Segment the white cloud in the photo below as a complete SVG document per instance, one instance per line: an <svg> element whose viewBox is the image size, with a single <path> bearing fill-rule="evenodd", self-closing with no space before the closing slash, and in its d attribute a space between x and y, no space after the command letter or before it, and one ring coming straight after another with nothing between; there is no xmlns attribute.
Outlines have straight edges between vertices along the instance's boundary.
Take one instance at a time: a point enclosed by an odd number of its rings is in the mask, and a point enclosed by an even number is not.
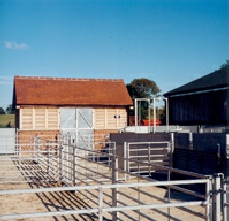
<svg viewBox="0 0 229 221"><path fill-rule="evenodd" d="M24 43L19 43L6 41L3 43L5 44L5 48L10 49L21 50L25 50L29 49L29 45L28 45Z"/></svg>
<svg viewBox="0 0 229 221"><path fill-rule="evenodd" d="M11 76L6 76L2 75L2 77L0 74L0 80L12 80L14 78Z"/></svg>
<svg viewBox="0 0 229 221"><path fill-rule="evenodd" d="M0 81L0 85L12 85L12 82L10 82Z"/></svg>
<svg viewBox="0 0 229 221"><path fill-rule="evenodd" d="M6 85L12 85L13 83L13 77L9 76L1 76L0 74L0 84L3 85L3 84Z"/></svg>

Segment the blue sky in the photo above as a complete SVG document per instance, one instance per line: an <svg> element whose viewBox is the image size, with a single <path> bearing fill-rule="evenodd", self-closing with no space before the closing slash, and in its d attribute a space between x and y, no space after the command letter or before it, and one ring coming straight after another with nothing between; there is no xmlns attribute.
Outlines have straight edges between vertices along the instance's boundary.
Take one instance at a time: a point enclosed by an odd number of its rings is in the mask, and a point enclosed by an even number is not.
<svg viewBox="0 0 229 221"><path fill-rule="evenodd" d="M99 0L0 0L0 106L5 107L12 103L13 79L14 75L33 76L43 76L81 78L99 78L124 79L126 84L137 78L147 78L155 81L160 89L164 93L211 72L217 69L229 59L228 10L227 0Z"/></svg>

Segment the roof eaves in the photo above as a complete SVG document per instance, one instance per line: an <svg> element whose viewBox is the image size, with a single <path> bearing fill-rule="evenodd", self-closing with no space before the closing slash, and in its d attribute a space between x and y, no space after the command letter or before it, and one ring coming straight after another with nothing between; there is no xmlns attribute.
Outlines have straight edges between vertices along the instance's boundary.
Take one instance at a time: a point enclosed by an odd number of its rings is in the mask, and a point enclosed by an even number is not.
<svg viewBox="0 0 229 221"><path fill-rule="evenodd" d="M22 76L16 75L15 74L14 79L29 80L53 80L70 81L100 81L117 82L124 82L124 80L122 79L100 79L84 78L61 78L46 76Z"/></svg>
<svg viewBox="0 0 229 221"><path fill-rule="evenodd" d="M173 97L184 96L193 95L207 93L215 91L225 90L229 90L229 87L226 85L219 87L203 88L202 88L198 90L188 90L180 92L168 93L164 94L165 97Z"/></svg>

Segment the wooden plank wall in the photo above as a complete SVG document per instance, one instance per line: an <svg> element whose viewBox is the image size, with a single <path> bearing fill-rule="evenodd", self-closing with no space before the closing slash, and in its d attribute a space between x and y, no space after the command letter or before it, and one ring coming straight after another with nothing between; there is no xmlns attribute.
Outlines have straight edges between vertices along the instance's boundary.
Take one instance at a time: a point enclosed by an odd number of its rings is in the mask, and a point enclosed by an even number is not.
<svg viewBox="0 0 229 221"><path fill-rule="evenodd" d="M95 129L119 129L124 127L127 126L127 113L125 108L95 108Z"/></svg>
<svg viewBox="0 0 229 221"><path fill-rule="evenodd" d="M29 130L44 130L59 129L59 110L58 108L48 107L50 108L44 107L29 107L31 108L20 109L20 129Z"/></svg>

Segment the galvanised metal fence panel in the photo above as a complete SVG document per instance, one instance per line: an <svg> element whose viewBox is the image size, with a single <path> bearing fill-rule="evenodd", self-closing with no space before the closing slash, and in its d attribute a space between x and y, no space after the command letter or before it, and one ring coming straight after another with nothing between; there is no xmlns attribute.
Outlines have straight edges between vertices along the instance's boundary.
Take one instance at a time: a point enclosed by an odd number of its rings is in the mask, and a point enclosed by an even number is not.
<svg viewBox="0 0 229 221"><path fill-rule="evenodd" d="M117 173L123 173L128 172L129 175L131 171L126 171L119 167L118 163L119 157L116 152L115 143L113 149L108 150L93 150L86 148L80 148L70 139L66 139L67 143L59 142L44 142L35 137L34 144L18 143L18 149L19 153L13 157L18 159L18 171L21 175L27 181L33 182L38 180L43 181L47 180L46 175L50 177L50 172L57 172L52 170L51 167L60 168L60 163L63 159L63 151L57 151L64 148L68 156L65 162L67 162L66 167L56 171L60 174L67 168L70 168L69 175L69 181L76 181L72 187L64 187L15 190L0 190L0 195L9 194L16 194L39 193L72 190L79 192L84 191L89 195L91 191L95 193L88 198L94 200L95 204L91 207L81 209L45 212L29 211L32 213L4 214L0 214L0 219L5 220L10 220L20 218L34 218L39 217L62 216L72 214L98 213L98 220L102 220L107 213L112 214L113 221L118 219L127 220L131 212L138 213L138 217L132 218L135 220L153 220L151 216L144 212L149 210L156 214L158 210L167 208L167 212L163 212L163 218L167 218L176 219L170 209L177 207L185 210L187 208L194 206L205 207L201 214L199 214L201 219L210 221L217 220L221 220L226 221L227 213L226 207L228 201L224 199L226 192L223 181L223 174L217 174L212 177L207 177L203 175L178 170L169 166L154 165L148 157L145 163L137 159L132 159L140 166L154 166L160 169L166 170L170 173L176 173L189 175L194 177L194 179L180 180L170 180L156 182L146 178L147 182L143 182L143 178L138 174L131 175L138 177L138 182L128 183L118 183L119 179ZM196 197L201 199L176 201L169 195L172 189ZM156 197L161 203L153 203L151 200L157 191L149 190L148 187L158 187L158 186L167 188L168 196ZM195 186L204 185L204 192L200 193L187 188L190 184ZM138 191L135 198L132 194L126 194L129 189ZM88 181L100 183L100 185L89 186ZM148 155L150 148L145 148L143 153ZM76 184L82 181L86 186L80 186ZM28 174L30 165L32 168L32 174ZM109 200L105 202L105 197L110 194ZM146 155L140 154L134 156L144 157ZM110 184L104 183L105 179L110 181ZM133 203L125 203L130 199ZM78 154L85 150L84 155ZM186 220L185 216L178 219ZM54 157L54 164L50 163ZM45 176L37 176L41 173ZM45 167L40 172L41 167ZM62 178L57 174L57 178ZM195 212L195 217L199 215ZM36 168L38 171L38 175L36 173ZM149 201L145 202L148 197ZM168 148L169 152L172 148Z"/></svg>
<svg viewBox="0 0 229 221"><path fill-rule="evenodd" d="M171 143L169 142L125 142L124 145L125 168L124 170L130 172L139 173L146 173L150 174L152 169L154 170L157 168L150 167L146 165L142 165L141 168L138 168L138 163L135 162L136 160L142 163L154 164L166 166L171 166L171 162L172 160L171 158L172 154Z"/></svg>
<svg viewBox="0 0 229 221"><path fill-rule="evenodd" d="M53 181L58 179L58 155L59 143L56 141L48 141L42 140L38 137L33 137L33 139L29 136L21 137L18 139L16 135L14 147L15 146L14 154L5 154L0 156L0 184L10 182L14 183L27 182L29 183L37 181Z"/></svg>
<svg viewBox="0 0 229 221"><path fill-rule="evenodd" d="M7 214L1 214L0 219L3 220L22 219L27 218L51 217L63 216L73 214L97 214L98 220L103 220L107 214L111 214L112 220L114 221L127 219L127 217L134 220L153 220L151 216L144 212L146 211L155 211L154 214L161 209L181 207L181 208L199 206L205 207L206 212L200 216L202 220L210 221L211 211L210 212L211 203L208 195L203 195L201 199L193 201L165 201L161 199L161 201L154 202L150 200L155 197L154 193L149 193L144 190L152 187L156 187L181 186L189 184L202 184L206 185L206 189L210 189L211 184L208 179L199 179L197 180L164 181L158 182L148 182L126 183L120 183L104 185L82 186L66 187L44 188L32 189L0 190L0 195L25 194L35 194L51 192L52 193L60 191L72 191L92 193L98 192L91 198L95 202L93 206L87 205L87 207L80 209L74 209L58 211L52 211L40 212L32 211L29 213ZM130 189L136 190L138 195L141 194L141 198L131 195L126 195L126 192ZM174 220L175 216L169 213L167 214L163 212L163 216L162 217ZM109 203L105 201L105 197L109 194L112 199ZM132 203L124 203L127 198L132 200ZM146 198L150 199L147 203L143 203ZM111 195L110 190L118 190L117 192L113 191ZM137 217L132 215L137 212ZM183 217L182 220L186 220L187 217ZM117 200L114 205L114 198ZM194 216L191 212L190 216Z"/></svg>

